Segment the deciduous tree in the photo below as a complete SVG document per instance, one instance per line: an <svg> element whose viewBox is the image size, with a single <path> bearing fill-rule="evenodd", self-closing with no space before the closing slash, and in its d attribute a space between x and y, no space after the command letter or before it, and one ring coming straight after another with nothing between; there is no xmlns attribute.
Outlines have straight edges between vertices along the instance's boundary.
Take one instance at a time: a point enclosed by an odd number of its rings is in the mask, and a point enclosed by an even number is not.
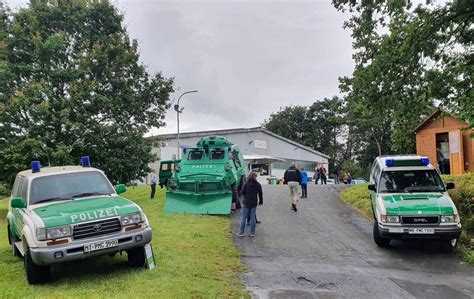
<svg viewBox="0 0 474 299"><path fill-rule="evenodd" d="M28 6L13 14L8 30L9 36L5 39L7 71L10 75L4 92L6 96L0 100L0 119L5 132L6 146L0 150L5 175L0 179L11 183L13 177L17 171L29 167L30 160L37 159L44 165L78 164L81 155L90 155L93 165L104 170L113 182L128 182L144 175L148 164L153 159L150 142L143 135L152 127L162 126L165 112L169 104L169 96L173 89L173 80L164 77L160 74L149 74L139 59L137 40L130 39L123 25L123 17L108 1L59 1L33 0Z"/></svg>

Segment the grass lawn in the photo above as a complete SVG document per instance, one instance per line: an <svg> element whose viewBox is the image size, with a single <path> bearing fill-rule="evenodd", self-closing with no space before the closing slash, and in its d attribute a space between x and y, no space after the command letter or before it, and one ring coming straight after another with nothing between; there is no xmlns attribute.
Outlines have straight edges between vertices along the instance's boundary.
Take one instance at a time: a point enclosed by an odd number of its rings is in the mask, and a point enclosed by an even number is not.
<svg viewBox="0 0 474 299"><path fill-rule="evenodd" d="M474 173L468 174L453 176L443 176L443 180L447 182L454 182L457 187L453 190L449 190L450 195L457 207L458 211L460 214L463 230L459 243L456 250L457 254L465 261L474 265ZM367 184L361 184L345 189L341 191L341 198L356 209L361 215L370 220L373 220L370 197L367 188Z"/></svg>
<svg viewBox="0 0 474 299"><path fill-rule="evenodd" d="M153 245L157 267L151 271L147 269L133 269L128 267L126 254L111 257L107 256L53 266L51 281L45 285L33 286L27 285L22 260L12 255L7 240L6 219L8 200L0 200L0 270L0 298L40 297L57 298L73 297L120 298L152 297L157 298L185 298L246 297L239 274L245 269L239 260L239 254L232 242L228 217L189 215L172 215L163 213L164 199L164 190L158 191L158 199L149 201L149 190L146 185L129 189L123 196L136 202L144 209L153 229Z"/></svg>

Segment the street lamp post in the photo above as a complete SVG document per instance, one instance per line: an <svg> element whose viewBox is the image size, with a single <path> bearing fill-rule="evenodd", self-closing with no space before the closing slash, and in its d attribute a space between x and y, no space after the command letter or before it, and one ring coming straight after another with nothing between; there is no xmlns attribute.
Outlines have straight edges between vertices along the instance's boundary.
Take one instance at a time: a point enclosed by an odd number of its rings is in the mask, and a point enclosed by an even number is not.
<svg viewBox="0 0 474 299"><path fill-rule="evenodd" d="M184 109L184 107L183 107L180 109L179 103L181 98L186 94L198 92L197 90L192 90L183 93L180 95L177 101L177 104L174 105L174 109L177 113L177 159L180 159L180 136L179 121L179 117L180 113L182 113Z"/></svg>

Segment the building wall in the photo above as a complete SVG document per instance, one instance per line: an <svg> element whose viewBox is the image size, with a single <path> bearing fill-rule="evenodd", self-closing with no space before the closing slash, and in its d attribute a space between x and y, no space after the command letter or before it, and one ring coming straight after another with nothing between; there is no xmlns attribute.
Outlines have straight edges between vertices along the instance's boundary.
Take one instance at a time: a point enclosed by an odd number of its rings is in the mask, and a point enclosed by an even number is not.
<svg viewBox="0 0 474 299"><path fill-rule="evenodd" d="M272 167L272 174L278 177L282 177L284 172L290 161L296 161L300 166L304 166L312 168L316 164L325 164L327 169L328 159L305 149L278 138L263 131L256 131L254 132L222 134L219 135L227 138L239 147L243 155L266 155L278 158L285 159L285 162L273 164L278 167ZM154 151L158 152L161 160L168 160L173 158L173 155L177 155L177 138L171 138L162 140L164 146L159 149L154 147ZM184 137L180 138L180 146L189 148L194 147L196 143L202 136ZM151 167L160 163L157 160ZM311 171L314 169L307 169ZM308 174L313 175L312 172Z"/></svg>
<svg viewBox="0 0 474 299"><path fill-rule="evenodd" d="M467 127L467 124L454 117L446 117L442 118L434 119L428 122L416 132L416 142L417 152L419 155L428 156L433 165L438 165L436 150L436 134L443 133L456 132L463 128ZM459 156L451 157L453 163L458 162L459 165L454 165L450 168L455 171L453 173L460 172L474 171L474 148L473 139L468 137L472 130L461 131L462 141L463 145ZM460 169L457 172L456 169Z"/></svg>

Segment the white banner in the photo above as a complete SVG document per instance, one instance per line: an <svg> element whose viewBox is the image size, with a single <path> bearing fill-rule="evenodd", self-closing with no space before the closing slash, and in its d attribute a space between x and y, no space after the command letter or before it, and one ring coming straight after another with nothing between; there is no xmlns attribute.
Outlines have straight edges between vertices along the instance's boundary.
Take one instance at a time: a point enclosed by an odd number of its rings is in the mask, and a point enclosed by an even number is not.
<svg viewBox="0 0 474 299"><path fill-rule="evenodd" d="M255 140L254 146L255 148L266 149L267 147L267 142L263 140Z"/></svg>

